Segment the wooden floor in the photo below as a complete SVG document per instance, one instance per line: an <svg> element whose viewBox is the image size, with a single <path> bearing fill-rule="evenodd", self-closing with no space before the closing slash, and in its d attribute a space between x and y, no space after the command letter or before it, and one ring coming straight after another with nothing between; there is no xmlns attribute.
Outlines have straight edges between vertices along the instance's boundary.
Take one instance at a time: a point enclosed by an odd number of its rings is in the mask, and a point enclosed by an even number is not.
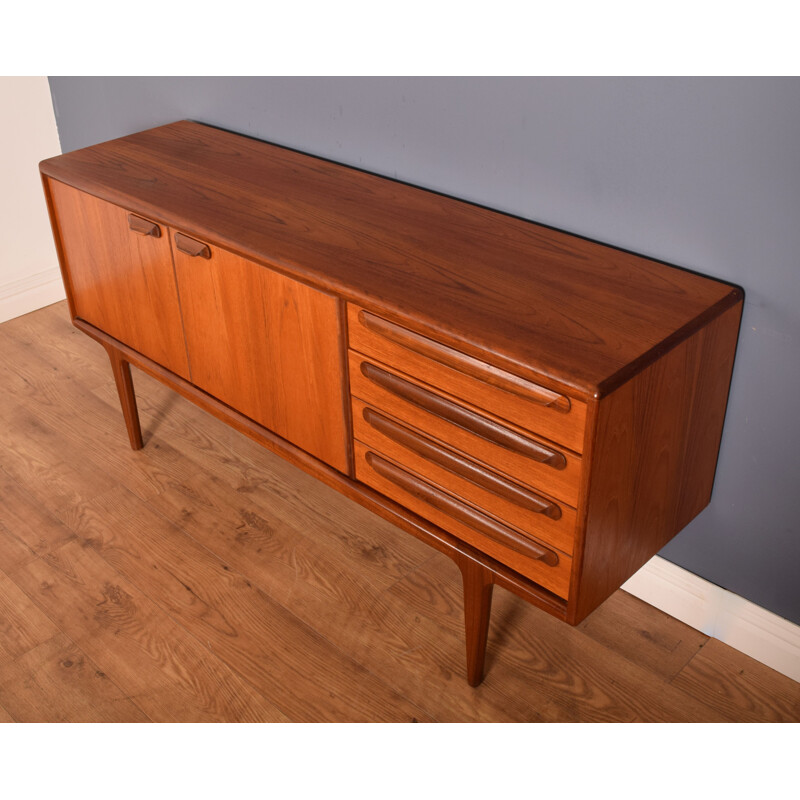
<svg viewBox="0 0 800 800"><path fill-rule="evenodd" d="M130 451L105 351L70 325L63 302L0 325L0 721L800 721L800 685L620 591L581 625L572 629L502 590L496 590L486 680L477 690L466 685L458 569L446 558L290 466L137 371L134 375L145 437L144 450Z"/></svg>

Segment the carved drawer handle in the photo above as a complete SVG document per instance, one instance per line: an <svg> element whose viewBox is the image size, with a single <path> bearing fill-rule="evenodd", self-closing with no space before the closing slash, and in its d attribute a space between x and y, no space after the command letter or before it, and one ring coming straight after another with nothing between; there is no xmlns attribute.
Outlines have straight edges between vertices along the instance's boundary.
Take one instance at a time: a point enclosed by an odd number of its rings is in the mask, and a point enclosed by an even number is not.
<svg viewBox="0 0 800 800"><path fill-rule="evenodd" d="M513 503L518 506L556 520L561 518L561 510L558 505L484 468L468 459L440 446L427 438L369 408L364 408L362 414L365 421L376 430L421 456L454 474Z"/></svg>
<svg viewBox="0 0 800 800"><path fill-rule="evenodd" d="M211 259L211 252L209 247L205 244L180 233L175 233L175 243L178 250L192 257L200 257L207 259Z"/></svg>
<svg viewBox="0 0 800 800"><path fill-rule="evenodd" d="M492 519L429 483L387 461L369 450L364 457L374 471L400 488L500 544L528 557L541 561L551 567L557 566L559 559L557 553L535 543L508 527Z"/></svg>
<svg viewBox="0 0 800 800"><path fill-rule="evenodd" d="M569 412L571 405L569 398L524 380L513 374L395 324L362 309L359 313L359 321L369 330L404 347L500 389L563 413Z"/></svg>
<svg viewBox="0 0 800 800"><path fill-rule="evenodd" d="M566 468L566 458L562 453L539 444L442 397L367 362L362 362L360 368L363 375L369 380L393 394L494 444L530 458L538 462L559 470Z"/></svg>
<svg viewBox="0 0 800 800"><path fill-rule="evenodd" d="M161 231L159 225L148 220L132 214L128 214L128 222L130 230L138 234L155 238L161 238Z"/></svg>

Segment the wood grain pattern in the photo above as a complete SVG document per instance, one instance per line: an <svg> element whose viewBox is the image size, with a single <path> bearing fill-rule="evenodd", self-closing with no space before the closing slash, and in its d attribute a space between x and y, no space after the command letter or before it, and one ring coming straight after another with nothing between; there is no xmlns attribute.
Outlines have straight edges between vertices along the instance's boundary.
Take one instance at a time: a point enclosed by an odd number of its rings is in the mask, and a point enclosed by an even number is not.
<svg viewBox="0 0 800 800"><path fill-rule="evenodd" d="M734 287L502 214L203 125L184 120L42 162L42 172L158 220L169 219L179 227L257 260L266 260L359 303L419 320L418 331L535 382L548 381L556 392L565 387L591 396L601 385L606 392L661 354L666 339L673 345L693 331L712 307L714 316L742 295Z"/></svg>
<svg viewBox="0 0 800 800"><path fill-rule="evenodd" d="M31 396L41 398L43 392L47 394L51 382L63 385L64 381L78 383L89 390L109 382L107 361L97 361L98 344L69 323L68 309L60 302L38 310L35 316L25 315L14 320L14 325L0 326L0 340L5 358L0 359L5 388L11 385L11 375L17 376L15 384L21 388L26 387Z"/></svg>
<svg viewBox="0 0 800 800"><path fill-rule="evenodd" d="M594 721L663 722L719 722L727 720L719 709L683 692L663 679L655 679L652 671L630 660L613 646L604 646L578 629L560 623L549 615L527 604L521 604L509 593L495 590L492 600L492 621L486 658L486 677L478 692L499 685L505 695L507 707L518 717L533 721L562 722ZM397 584L393 593L414 617L434 616L441 631L457 636L463 627L462 588L458 569L453 565L430 562L406 580ZM666 617L650 607L652 623Z"/></svg>
<svg viewBox="0 0 800 800"><path fill-rule="evenodd" d="M67 627L81 655L152 718L185 722L212 716L199 711L197 697L222 691L226 699L216 719L234 720L242 707L231 702L230 680L217 670L222 661L198 639L186 640L181 628L167 629L161 596L144 597L139 586L94 557L111 541L117 551L137 552L140 525L120 525L124 517L160 518L188 536L397 693L437 721L644 721L699 722L789 718L799 685L727 647L699 650L709 638L620 591L577 627L567 626L508 592L495 589L484 682L475 690L464 681L464 610L461 577L457 565L230 428L145 374L137 374L137 395L147 447L135 453L119 445L118 401L104 349L70 326L65 302L0 325L0 368L27 378L0 396L6 419L37 420L47 428L59 408L62 431L44 438L35 427L17 429L2 460L7 482L0 484L0 553L6 553L4 520L30 548L25 563L37 565L29 582L26 570L9 567L14 582L58 628ZM29 651L43 658L0 663L0 685L9 684L18 703L19 721L45 720L43 696L52 696L52 721L91 707L90 682L65 680L81 671L59 667L58 634ZM82 476L104 474L129 493L124 516L105 520L99 496L89 516L81 515L80 480L72 484L72 493L52 499L46 470L26 470L25 434L29 431L34 452L45 443L55 464L81 454L71 465ZM101 601L104 582L132 593L143 640L165 658L152 670L145 652L131 646L130 620L117 635L100 635L95 614L110 606ZM60 572L38 558L79 537L44 510L49 505L86 537L75 553L90 556L96 567L70 571L77 596L86 591L87 602L61 601ZM201 663L171 656L173 638L184 648L192 640ZM209 587L208 596L226 590L229 572L221 571L221 588ZM76 442L100 438L102 446L79 450ZM236 677L240 667L232 650L228 666ZM276 649L293 650L292 640L274 642ZM321 685L326 681L325 666L314 668ZM225 616L246 635L234 612ZM36 623L36 617L21 607L19 615ZM4 703L0 702L0 720L10 719ZM41 588L41 580L53 583L49 593ZM184 688L193 675L195 690ZM63 683L43 676L65 676Z"/></svg>
<svg viewBox="0 0 800 800"><path fill-rule="evenodd" d="M174 620L226 662L236 661L238 674L285 714L294 719L308 721L329 721L346 715L347 721L405 721L422 716L421 710L412 707L339 650L335 650L320 636L223 562L156 514L143 514L141 504L125 490L117 490L85 506L73 526L122 576L144 589L148 596L157 596ZM290 650L275 645L286 640L295 643ZM317 675L324 670L327 680L320 682Z"/></svg>
<svg viewBox="0 0 800 800"><path fill-rule="evenodd" d="M586 405L583 401L550 392L545 398L557 406L551 407L530 397L542 391L537 386L507 373L497 379L497 369L480 361L453 351L463 362L452 356L443 361L425 355L439 344L427 338L433 347L417 350L403 346L397 338L390 338L364 322L373 318L384 322L383 318L375 315L364 316L369 313L351 303L348 307L348 334L350 347L355 350L452 396L469 399L471 403L498 417L515 423L525 429L552 440L578 453L583 450ZM404 332L407 327L394 326ZM409 331L410 335L419 336Z"/></svg>
<svg viewBox="0 0 800 800"><path fill-rule="evenodd" d="M32 382L33 393L14 389L0 396L0 420L6 415L10 425L2 470L21 484L34 466L30 462L31 451L36 452L37 445L51 455L55 452L62 453L68 462L74 453L81 453L80 462L66 467L62 478L60 471L51 471L51 491L41 499L41 506L51 511L75 505L78 498L88 499L113 487L115 481L123 479L142 497L151 491L158 491L191 473L191 465L166 443L158 445L162 450L163 457L156 468L146 459L138 458L142 451L133 451L121 445L123 441L118 410L101 401L77 381L61 380L51 396L48 381L50 374L49 365L30 353L27 364L41 371L41 378ZM28 516L43 531L49 530L41 516L27 509L16 514L17 520ZM105 384L118 406L117 394L110 372L106 367ZM30 413L29 407L35 396L39 412L35 417ZM90 436L86 434L85 419L91 419L95 426ZM71 414L64 414L65 405L81 411ZM105 462L103 471L92 465L101 459ZM104 353L93 341L89 344ZM63 486L63 496L58 493L59 486Z"/></svg>
<svg viewBox="0 0 800 800"><path fill-rule="evenodd" d="M138 589L123 579L112 567L89 548L75 542L65 545L53 554L25 565L13 573L13 579L82 650L154 721L282 721L284 716L171 619Z"/></svg>
<svg viewBox="0 0 800 800"><path fill-rule="evenodd" d="M562 619L565 617L565 604L563 599L537 585L507 566L405 508L401 505L334 470L278 436L157 365L85 323L77 321L76 326L100 342L112 344L120 349L125 359L245 435L332 487L441 552L472 558L485 566L494 573L495 582Z"/></svg>
<svg viewBox="0 0 800 800"><path fill-rule="evenodd" d="M709 502L741 314L741 305L731 309L600 403L587 501L587 521L578 595L571 606L571 620L578 623L658 551ZM714 363L714 367L706 370L703 365Z"/></svg>
<svg viewBox="0 0 800 800"><path fill-rule="evenodd" d="M129 363L123 359L119 351L108 345L106 349L108 353L116 386L131 447L134 451L142 448L143 444L141 431L136 403L135 393Z"/></svg>
<svg viewBox="0 0 800 800"><path fill-rule="evenodd" d="M566 457L555 447L551 447L529 437L523 436L471 409L456 400L451 400L418 384L363 360L359 370L370 382L397 397L435 416L464 429L504 449L517 453L553 469L562 470L566 467Z"/></svg>
<svg viewBox="0 0 800 800"><path fill-rule="evenodd" d="M150 722L150 718L110 680L108 676L64 634L57 635L9 663L0 663L0 700L14 717L25 722L117 723Z"/></svg>
<svg viewBox="0 0 800 800"><path fill-rule="evenodd" d="M572 506L576 507L582 467L581 457L565 450L558 450L566 459L566 469L556 469L505 447L500 446L441 417L430 413L370 381L362 374L361 365L367 360L357 353L351 351L349 361L351 389L353 397L353 419L357 418L360 401L447 444L536 491L542 492ZM464 408L499 424L520 437L535 442L529 433L505 422L501 423L481 410L471 406L462 399L458 403ZM542 441L543 446L552 446Z"/></svg>
<svg viewBox="0 0 800 800"><path fill-rule="evenodd" d="M4 564L5 568L10 569L18 564L23 563L36 557L32 551L19 539L8 531L7 527L0 521L0 564Z"/></svg>
<svg viewBox="0 0 800 800"><path fill-rule="evenodd" d="M70 301L77 310L85 297L99 321L89 322L77 311L73 323L109 351L132 447L143 445L129 369L132 363L261 444L456 560L466 578L470 681L480 680L485 637L483 588L497 583L576 625L707 504L711 491L741 311L740 289L448 199L189 123L176 123L41 164ZM142 352L134 336L159 303L136 303L130 332L113 328L124 316L96 294L106 281L120 298L126 271L168 306L184 335L186 362L184 373ZM412 448L406 435L401 456L353 442L351 413L363 401L424 437ZM569 524L552 530L568 553L536 538L538 527L505 514L492 497ZM95 232L77 247L77 258L66 251L81 228ZM15 452L15 481L25 476L24 448ZM115 225L102 252L89 241ZM74 503L66 499L49 510L79 514ZM36 428L20 409L11 409L11 419ZM453 476L472 485L454 494ZM167 238L174 271L163 256ZM58 437L57 425L50 423L45 436ZM418 460L407 469L406 449ZM432 481L429 464L443 471ZM132 252L130 238L146 244ZM12 545L13 559L28 559ZM143 480L139 498L151 491Z"/></svg>
<svg viewBox="0 0 800 800"><path fill-rule="evenodd" d="M3 467L0 467L0 495L2 502L0 509L0 526L4 533L0 545L0 563L5 570L11 570L19 564L32 560L59 547L73 538L73 534L44 509L43 505L30 496L17 481L11 479Z"/></svg>
<svg viewBox="0 0 800 800"><path fill-rule="evenodd" d="M364 412L370 409L360 401L354 399L356 440L419 474L423 474L450 492L487 511L499 519L535 536L541 541L552 546L565 553L571 554L574 546L575 510L554 500L545 500L545 507L557 507L560 513L557 519L533 511L501 493L489 484L483 486L466 477L460 476L402 445L364 421ZM486 468L478 465L478 470L486 475L500 474L487 472ZM519 487L524 496L529 490Z"/></svg>
<svg viewBox="0 0 800 800"><path fill-rule="evenodd" d="M582 633L664 681L669 681L681 672L709 639L707 635L670 616L654 614L654 608L640 599L624 591L617 591L578 626Z"/></svg>
<svg viewBox="0 0 800 800"><path fill-rule="evenodd" d="M177 519L193 538L229 561L228 548L247 547L247 558L269 560L276 578L287 577L287 591L296 576L294 557L308 564L335 562L337 566L382 591L431 557L430 549L354 503L346 502L337 492L251 441L232 432L229 427L180 397L154 435L160 447L150 458L150 470L163 472L167 442L173 443L181 458L190 468L161 488L146 492L147 502L170 519ZM154 420L175 395L153 379L142 374L140 396L144 420ZM377 547L370 532L376 527L394 533L390 546ZM204 476L204 491L198 494L194 480L199 469ZM138 486L120 474L120 482L141 496ZM113 398L106 388L101 396L109 402ZM317 536L316 531L326 530L326 537Z"/></svg>
<svg viewBox="0 0 800 800"><path fill-rule="evenodd" d="M532 383L523 380L514 375L447 346L365 310L350 306L357 314L357 321L363 328L380 337L400 346L404 354L411 352L420 354L433 361L453 368L457 371L472 376L480 381L561 413L568 413L572 405L569 398Z"/></svg>
<svg viewBox="0 0 800 800"><path fill-rule="evenodd" d="M51 221L63 255L62 268L77 316L104 330L182 377L188 377L188 366L169 242L166 237L145 236L130 230L126 210L56 181L50 181L48 189L52 198L54 215Z"/></svg>
<svg viewBox="0 0 800 800"><path fill-rule="evenodd" d="M362 413L362 417L369 427L432 463L445 469L451 473L484 488L521 507L556 520L561 518L561 510L555 501L550 501L494 473L463 455L370 408L365 408Z"/></svg>
<svg viewBox="0 0 800 800"><path fill-rule="evenodd" d="M683 670L673 679L672 684L688 694L718 708L731 721L754 722L800 722L800 684L788 678L717 640L711 639Z"/></svg>
<svg viewBox="0 0 800 800"><path fill-rule="evenodd" d="M347 439L344 416L345 402L342 383L339 307L337 299L215 246L208 259L194 257L175 250L175 262L194 384L272 431L343 472L348 472Z"/></svg>
<svg viewBox="0 0 800 800"><path fill-rule="evenodd" d="M54 452L59 452L56 443L59 437L57 431L42 423L29 407L15 402L4 402L0 392L0 445L3 449L2 469L6 475L21 484L40 482L48 487L48 494L43 505L47 510L52 511L103 492L112 487L113 483L101 469L86 459L73 460L74 452L60 452L60 457L54 457Z"/></svg>
<svg viewBox="0 0 800 800"><path fill-rule="evenodd" d="M474 562L466 561L461 567L464 596L464 606L467 658L467 681L472 686L477 686L483 681L485 660L494 584L490 573Z"/></svg>
<svg viewBox="0 0 800 800"><path fill-rule="evenodd" d="M60 633L58 627L39 610L5 572L0 572L0 657L6 660L14 660Z"/></svg>
<svg viewBox="0 0 800 800"><path fill-rule="evenodd" d="M523 532L517 531L477 509L423 477L415 474L367 449L365 460L372 470L402 489L451 517L478 531L488 538L522 555L540 561L554 568L559 562L558 553L526 536Z"/></svg>
<svg viewBox="0 0 800 800"><path fill-rule="evenodd" d="M400 486L377 470L367 457L370 451L357 441L356 446L356 475L359 480L463 541L492 557L562 598L568 598L571 558L564 554L557 555L557 562L553 565L521 553L510 545L506 546L497 538L488 536L473 525L465 524L464 517L456 519L453 514L427 501L422 495ZM514 531L519 540L533 541L530 537L519 531Z"/></svg>

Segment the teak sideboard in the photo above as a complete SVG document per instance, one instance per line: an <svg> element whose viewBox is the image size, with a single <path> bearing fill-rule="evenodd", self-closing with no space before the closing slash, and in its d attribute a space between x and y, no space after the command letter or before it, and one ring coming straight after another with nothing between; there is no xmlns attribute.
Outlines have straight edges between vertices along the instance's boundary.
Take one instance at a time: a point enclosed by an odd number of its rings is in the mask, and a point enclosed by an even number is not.
<svg viewBox="0 0 800 800"><path fill-rule="evenodd" d="M132 448L143 447L129 365L134 365L284 458L454 559L463 574L468 680L476 686L482 678L493 585L501 585L573 626L585 618L707 505L711 495L744 298L737 287L465 202L201 124L182 121L45 160L40 167L73 323L108 351Z"/></svg>

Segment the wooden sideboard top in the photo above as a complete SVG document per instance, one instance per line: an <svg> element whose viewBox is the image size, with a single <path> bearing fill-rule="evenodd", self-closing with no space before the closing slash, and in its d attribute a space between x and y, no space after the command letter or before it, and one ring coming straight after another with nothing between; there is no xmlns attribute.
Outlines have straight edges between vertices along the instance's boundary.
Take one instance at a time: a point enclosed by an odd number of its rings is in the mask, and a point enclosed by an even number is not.
<svg viewBox="0 0 800 800"><path fill-rule="evenodd" d="M52 158L40 164L45 175L229 248L241 255L278 266L291 274L363 304L413 319L415 327L520 375L583 395L604 395L742 297L740 288L465 202L198 123L181 121Z"/></svg>

